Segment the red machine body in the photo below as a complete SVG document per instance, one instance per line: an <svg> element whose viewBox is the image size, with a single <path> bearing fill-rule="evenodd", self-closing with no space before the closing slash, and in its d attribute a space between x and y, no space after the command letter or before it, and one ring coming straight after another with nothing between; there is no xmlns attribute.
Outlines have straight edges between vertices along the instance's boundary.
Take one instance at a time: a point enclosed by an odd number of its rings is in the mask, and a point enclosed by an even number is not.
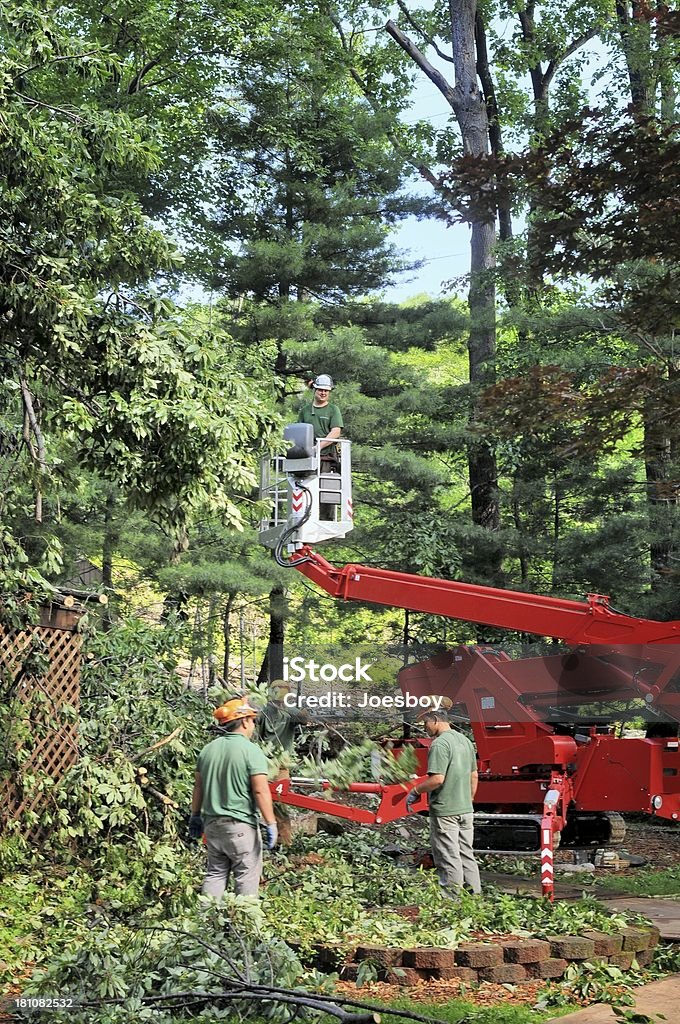
<svg viewBox="0 0 680 1024"><path fill-rule="evenodd" d="M415 696L443 695L472 727L478 753L480 780L475 803L478 819L486 815L492 829L502 820L514 837L521 831L520 822L533 816L540 825L544 892L552 894L552 834L601 845L612 837L601 830L608 812L639 811L677 821L680 815L680 758L677 723L680 719L680 621L664 623L617 613L603 595L589 595L585 603L400 573L359 565L336 568L310 548L297 550L294 567L334 597L424 612L564 641L573 649L553 656L515 659L487 646L464 646L400 671L401 690ZM362 790L380 795L379 809L372 813L295 792L288 781L272 787L276 799L360 821L384 822L406 815L405 797L408 787L364 784ZM661 724L660 734L629 739L616 736L615 722L641 714L649 721ZM428 739L401 741L416 748L422 775L426 775ZM428 807L426 797L415 806L415 811Z"/></svg>

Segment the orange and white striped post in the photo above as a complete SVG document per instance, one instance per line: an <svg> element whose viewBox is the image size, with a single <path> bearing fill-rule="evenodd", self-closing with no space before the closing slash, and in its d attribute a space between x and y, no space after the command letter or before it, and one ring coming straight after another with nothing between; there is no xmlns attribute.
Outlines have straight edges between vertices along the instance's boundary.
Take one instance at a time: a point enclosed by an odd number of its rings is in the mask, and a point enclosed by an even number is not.
<svg viewBox="0 0 680 1024"><path fill-rule="evenodd" d="M544 816L541 825L541 881L542 895L551 901L554 901L554 874L553 851L553 840L552 817Z"/></svg>
<svg viewBox="0 0 680 1024"><path fill-rule="evenodd" d="M561 790L553 786L547 792L544 799L543 814L541 822L541 879L542 895L552 902L554 901L554 845L553 840L557 806L562 797Z"/></svg>

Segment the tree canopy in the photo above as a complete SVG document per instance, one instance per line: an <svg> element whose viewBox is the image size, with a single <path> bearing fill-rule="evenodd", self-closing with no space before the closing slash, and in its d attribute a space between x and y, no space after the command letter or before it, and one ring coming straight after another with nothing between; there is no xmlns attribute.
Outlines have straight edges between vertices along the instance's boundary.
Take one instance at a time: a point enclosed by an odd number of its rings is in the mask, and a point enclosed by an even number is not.
<svg viewBox="0 0 680 1024"><path fill-rule="evenodd" d="M0 297L4 544L7 587L69 580L76 559L92 559L112 587L114 560L132 561L170 603L209 605L223 625L243 597L262 610L268 585L278 609L308 598L237 544L232 564L230 530L256 526L257 463L316 372L332 372L356 456L357 529L337 556L576 596L592 586L663 616L676 609L677 480L675 326L676 27L670 12L641 4L457 3L426 8L344 2L328 7L156 3L40 5L24 0L1 13L3 96ZM469 223L473 245L468 295L391 304L382 293L412 261L393 244L394 227L411 216ZM418 76L424 76L451 108L452 120L405 122ZM630 534L625 558L617 553L626 529ZM468 80L475 109L464 107Z"/></svg>

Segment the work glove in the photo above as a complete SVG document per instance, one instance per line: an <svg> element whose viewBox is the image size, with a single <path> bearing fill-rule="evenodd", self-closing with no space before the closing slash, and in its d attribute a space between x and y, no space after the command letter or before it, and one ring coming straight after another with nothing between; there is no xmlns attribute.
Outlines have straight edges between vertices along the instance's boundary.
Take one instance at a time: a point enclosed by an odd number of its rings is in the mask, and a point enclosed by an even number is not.
<svg viewBox="0 0 680 1024"><path fill-rule="evenodd" d="M200 839L203 833L203 822L200 814L192 814L189 820L188 828L189 839Z"/></svg>
<svg viewBox="0 0 680 1024"><path fill-rule="evenodd" d="M265 826L266 830L267 842L266 840L267 849L271 851L276 846L278 839L278 828L276 823L272 823Z"/></svg>
<svg viewBox="0 0 680 1024"><path fill-rule="evenodd" d="M419 795L413 788L408 794L406 798L406 807L410 810L420 797L420 793Z"/></svg>

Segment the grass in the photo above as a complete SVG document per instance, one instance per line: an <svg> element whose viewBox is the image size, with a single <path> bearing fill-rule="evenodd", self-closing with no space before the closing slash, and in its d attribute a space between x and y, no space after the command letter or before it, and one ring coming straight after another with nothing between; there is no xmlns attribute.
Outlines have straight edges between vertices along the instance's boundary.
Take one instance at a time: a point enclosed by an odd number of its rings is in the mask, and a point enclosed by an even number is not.
<svg viewBox="0 0 680 1024"><path fill-rule="evenodd" d="M597 890L643 897L680 897L680 867L676 866L672 868L654 871L648 871L627 875L614 875L596 878Z"/></svg>
<svg viewBox="0 0 680 1024"><path fill-rule="evenodd" d="M480 1007L460 998L446 1003L430 1003L420 1000L404 998L390 1003L390 1009L405 1009L447 1024L537 1024L574 1011L580 1007L576 1005L539 1011L524 1005L512 1004L489 1007ZM386 1015L385 1022L390 1019Z"/></svg>

